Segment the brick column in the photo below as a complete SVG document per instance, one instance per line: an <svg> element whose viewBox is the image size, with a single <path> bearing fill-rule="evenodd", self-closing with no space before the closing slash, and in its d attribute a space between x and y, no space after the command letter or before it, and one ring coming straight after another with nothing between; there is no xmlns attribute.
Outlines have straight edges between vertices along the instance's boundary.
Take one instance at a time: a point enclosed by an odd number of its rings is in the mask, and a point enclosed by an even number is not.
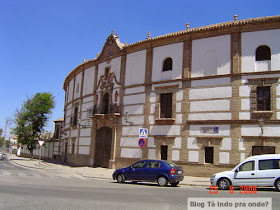
<svg viewBox="0 0 280 210"><path fill-rule="evenodd" d="M240 32L235 32L231 34L231 77L232 95L231 102L230 107L231 105L232 120L238 121L239 119L239 113L241 110L241 100L239 96L239 90L241 79L240 72L241 74L241 36ZM241 136L241 123L231 123L231 127L232 149L231 151L236 151L234 152L230 152L230 164L235 164L239 162L240 161L239 144L239 140Z"/></svg>
<svg viewBox="0 0 280 210"><path fill-rule="evenodd" d="M153 49L152 44L150 47L146 49L146 57L145 76L145 93L146 95L144 107L144 127L148 129L150 131L149 125L150 125L149 119L150 113L150 94L152 90L152 84L151 86L152 78L152 74L153 56ZM142 148L142 159L147 159L148 157L148 150L147 146Z"/></svg>

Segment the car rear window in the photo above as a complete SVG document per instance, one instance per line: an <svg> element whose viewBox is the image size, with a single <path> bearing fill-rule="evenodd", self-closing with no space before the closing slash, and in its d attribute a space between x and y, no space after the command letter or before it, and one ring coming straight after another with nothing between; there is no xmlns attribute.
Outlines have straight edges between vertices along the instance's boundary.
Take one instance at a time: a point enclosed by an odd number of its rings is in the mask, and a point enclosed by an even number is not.
<svg viewBox="0 0 280 210"><path fill-rule="evenodd" d="M178 165L172 162L168 161L163 161L171 167L175 167L178 166Z"/></svg>

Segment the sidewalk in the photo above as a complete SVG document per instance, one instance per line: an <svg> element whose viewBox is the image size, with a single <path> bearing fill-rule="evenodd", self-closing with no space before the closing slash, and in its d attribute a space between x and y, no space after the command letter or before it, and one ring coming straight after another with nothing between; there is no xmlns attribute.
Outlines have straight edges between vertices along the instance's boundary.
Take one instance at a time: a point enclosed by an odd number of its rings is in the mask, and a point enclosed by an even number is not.
<svg viewBox="0 0 280 210"><path fill-rule="evenodd" d="M67 165L63 165L58 162L50 162L42 160L40 162L38 159L30 160L29 158L19 157L13 154L9 154L8 153L7 158L16 165L30 169L35 170L46 170L50 172L56 172L56 171L73 176L79 176L87 178L112 179L112 175L115 169L100 168L84 167L72 167ZM185 176L183 181L179 183L182 185L192 186L196 186L209 187L210 185L210 178L204 177L199 177Z"/></svg>

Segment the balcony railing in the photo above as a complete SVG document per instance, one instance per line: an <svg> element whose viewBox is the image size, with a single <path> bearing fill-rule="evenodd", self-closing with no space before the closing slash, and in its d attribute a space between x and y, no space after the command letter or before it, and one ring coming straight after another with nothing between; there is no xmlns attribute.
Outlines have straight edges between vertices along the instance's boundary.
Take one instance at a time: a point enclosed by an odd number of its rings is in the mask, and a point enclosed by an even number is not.
<svg viewBox="0 0 280 210"><path fill-rule="evenodd" d="M94 116L98 114L111 115L118 114L120 113L119 108L120 107L116 104L110 104L106 106L98 106L96 105L87 109L87 117L96 117Z"/></svg>

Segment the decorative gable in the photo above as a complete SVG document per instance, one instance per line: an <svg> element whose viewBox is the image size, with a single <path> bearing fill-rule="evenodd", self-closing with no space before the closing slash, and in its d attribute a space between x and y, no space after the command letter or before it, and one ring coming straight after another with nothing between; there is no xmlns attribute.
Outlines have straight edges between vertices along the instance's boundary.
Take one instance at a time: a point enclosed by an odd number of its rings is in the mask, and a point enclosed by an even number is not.
<svg viewBox="0 0 280 210"><path fill-rule="evenodd" d="M101 54L97 56L97 60L109 60L113 58L113 57L120 56L121 51L124 45L125 44L121 43L118 37L118 34L114 35L113 32L112 33L107 39L103 47Z"/></svg>

